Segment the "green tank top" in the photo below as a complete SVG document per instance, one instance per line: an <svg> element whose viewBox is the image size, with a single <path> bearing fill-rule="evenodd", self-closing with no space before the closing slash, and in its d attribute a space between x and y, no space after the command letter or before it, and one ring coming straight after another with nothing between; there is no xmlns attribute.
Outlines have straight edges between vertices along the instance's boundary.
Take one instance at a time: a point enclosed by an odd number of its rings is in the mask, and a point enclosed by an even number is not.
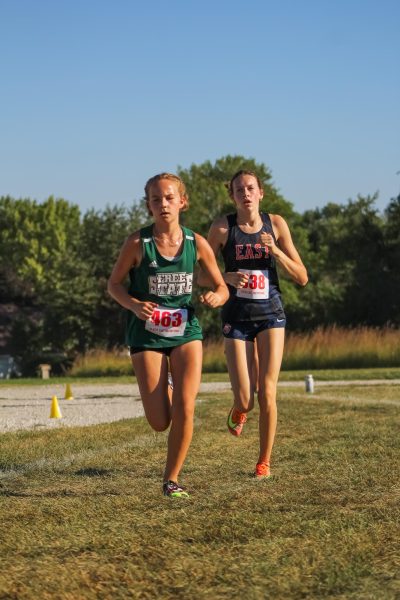
<svg viewBox="0 0 400 600"><path fill-rule="evenodd" d="M183 344L189 341L203 339L200 325L194 313L192 302L193 272L197 257L197 251L194 233L190 230L181 226L183 234L183 244L182 253L176 258L169 260L163 257L159 252L152 236L153 224L140 230L142 249L142 260L139 266L131 269L129 273L130 283L128 291L131 296L143 301L151 301L157 303L158 307L154 311L151 319L144 321L140 319L129 310L127 316L126 341L127 345L133 348L167 348Z"/></svg>

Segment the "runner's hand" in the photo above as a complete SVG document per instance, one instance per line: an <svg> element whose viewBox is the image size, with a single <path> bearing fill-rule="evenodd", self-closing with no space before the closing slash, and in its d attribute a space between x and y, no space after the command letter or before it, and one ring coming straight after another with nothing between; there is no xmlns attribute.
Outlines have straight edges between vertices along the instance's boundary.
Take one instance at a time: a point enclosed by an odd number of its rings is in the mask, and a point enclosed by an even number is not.
<svg viewBox="0 0 400 600"><path fill-rule="evenodd" d="M278 247L276 246L274 238L271 233L263 232L260 235L260 240L262 245L268 248L269 252L273 255L278 251Z"/></svg>
<svg viewBox="0 0 400 600"><path fill-rule="evenodd" d="M140 319L145 321L149 319L152 315L154 310L158 305L156 303L148 301L143 302L137 300L133 306L132 310L136 316Z"/></svg>
<svg viewBox="0 0 400 600"><path fill-rule="evenodd" d="M204 294L200 295L200 302L212 308L215 308L221 305L221 298L219 294L215 292L209 291Z"/></svg>
<svg viewBox="0 0 400 600"><path fill-rule="evenodd" d="M234 287L239 289L244 287L244 285L248 282L249 276L247 273L244 273L239 271L237 272L230 272L224 273L224 278L225 282Z"/></svg>

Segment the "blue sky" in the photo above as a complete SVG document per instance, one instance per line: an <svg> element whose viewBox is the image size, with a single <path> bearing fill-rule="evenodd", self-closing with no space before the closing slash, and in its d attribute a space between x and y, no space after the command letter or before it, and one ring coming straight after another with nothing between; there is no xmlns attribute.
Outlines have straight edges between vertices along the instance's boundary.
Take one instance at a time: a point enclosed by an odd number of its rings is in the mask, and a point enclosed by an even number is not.
<svg viewBox="0 0 400 600"><path fill-rule="evenodd" d="M275 185L299 212L379 191L378 208L383 210L400 189L400 77L399 0L273 0L239 2L235 0L180 0L141 2L134 0L56 0L0 0L0 194L43 200L52 194L79 205L83 212L92 207L101 210L108 204L127 204L142 197L144 182L155 173L235 154L252 157L270 167Z"/></svg>

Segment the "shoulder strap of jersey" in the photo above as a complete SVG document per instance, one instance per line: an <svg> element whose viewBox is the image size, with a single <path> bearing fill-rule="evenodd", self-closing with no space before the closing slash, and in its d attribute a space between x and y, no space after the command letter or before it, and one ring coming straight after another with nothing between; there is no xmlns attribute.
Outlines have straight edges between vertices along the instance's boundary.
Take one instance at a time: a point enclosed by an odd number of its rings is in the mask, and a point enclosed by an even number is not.
<svg viewBox="0 0 400 600"><path fill-rule="evenodd" d="M181 227L185 235L186 239L193 241L195 241L195 235L193 231L186 227L182 226Z"/></svg>
<svg viewBox="0 0 400 600"><path fill-rule="evenodd" d="M153 226L151 225L140 229L140 235L142 247L142 259L140 264L146 265L149 263L154 262L156 258L155 255L155 246L152 234Z"/></svg>
<svg viewBox="0 0 400 600"><path fill-rule="evenodd" d="M143 242L147 242L152 240L152 231L153 227L154 226L150 225L140 229L140 235L141 239Z"/></svg>
<svg viewBox="0 0 400 600"><path fill-rule="evenodd" d="M197 246L196 242L195 233L190 229L181 225L182 230L184 233L187 242L189 242L191 246L191 251L194 262L198 261L197 260ZM185 248L188 248L187 244Z"/></svg>
<svg viewBox="0 0 400 600"><path fill-rule="evenodd" d="M260 212L263 223L266 227L269 233L270 232L271 233L275 241L275 243L277 242L275 234L273 228L271 219L269 214L264 212Z"/></svg>
<svg viewBox="0 0 400 600"><path fill-rule="evenodd" d="M237 223L237 213L234 213L226 215L229 229L230 229L236 225Z"/></svg>
<svg viewBox="0 0 400 600"><path fill-rule="evenodd" d="M263 222L263 224L264 224L272 228L272 225L270 217L268 213L262 212L261 211L260 215Z"/></svg>

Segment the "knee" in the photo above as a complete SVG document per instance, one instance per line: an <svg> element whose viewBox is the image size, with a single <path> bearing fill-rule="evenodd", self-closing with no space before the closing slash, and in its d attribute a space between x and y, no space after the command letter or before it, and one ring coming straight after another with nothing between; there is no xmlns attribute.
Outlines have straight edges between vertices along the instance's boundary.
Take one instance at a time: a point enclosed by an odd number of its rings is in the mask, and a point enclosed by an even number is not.
<svg viewBox="0 0 400 600"><path fill-rule="evenodd" d="M262 383L260 387L258 395L262 397L268 398L274 398L276 397L277 387L277 381L273 380L266 380L268 381Z"/></svg>
<svg viewBox="0 0 400 600"><path fill-rule="evenodd" d="M158 419L154 420L148 421L153 430L157 432L162 432L168 429L168 428L170 424L170 420L160 420Z"/></svg>
<svg viewBox="0 0 400 600"><path fill-rule="evenodd" d="M243 413L247 413L251 411L254 407L254 398L250 398L252 399L246 399L244 400L240 399L236 407L237 407L239 411Z"/></svg>
<svg viewBox="0 0 400 600"><path fill-rule="evenodd" d="M251 411L254 407L254 395L252 392L249 397L247 394L243 393L239 393L236 397L235 401L235 405L237 409L241 412L246 413Z"/></svg>
<svg viewBox="0 0 400 600"><path fill-rule="evenodd" d="M162 432L167 430L169 426L169 423L165 425L159 425L153 426L153 430L157 432Z"/></svg>
<svg viewBox="0 0 400 600"><path fill-rule="evenodd" d="M177 403L172 405L172 420L179 420L184 422L193 421L194 417L194 405L190 404L181 403Z"/></svg>
<svg viewBox="0 0 400 600"><path fill-rule="evenodd" d="M268 413L273 410L276 410L277 406L276 399L274 398L265 398L259 397L259 405L260 413Z"/></svg>
<svg viewBox="0 0 400 600"><path fill-rule="evenodd" d="M268 410L272 409L276 407L276 385L268 385L261 388L258 395L258 399L260 408L260 410Z"/></svg>

